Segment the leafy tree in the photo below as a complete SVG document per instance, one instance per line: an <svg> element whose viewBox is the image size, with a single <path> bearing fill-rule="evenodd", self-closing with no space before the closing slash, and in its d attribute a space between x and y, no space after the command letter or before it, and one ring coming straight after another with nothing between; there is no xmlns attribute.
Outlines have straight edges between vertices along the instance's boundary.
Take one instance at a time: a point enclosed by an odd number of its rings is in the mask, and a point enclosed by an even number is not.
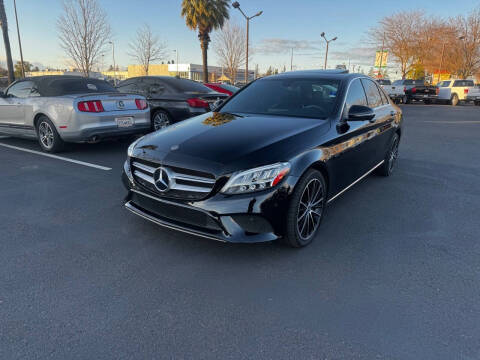
<svg viewBox="0 0 480 360"><path fill-rule="evenodd" d="M22 72L22 65L20 61L17 61L14 66L14 70L15 78L18 79L23 77ZM24 67L25 73L33 71L32 70L32 63L31 65L28 61L24 61Z"/></svg>
<svg viewBox="0 0 480 360"><path fill-rule="evenodd" d="M198 36L202 52L203 68L203 78L204 82L208 82L208 66L207 55L210 38L210 34L213 30L218 29L223 27L225 21L229 19L229 0L182 0L181 11L181 16L185 18L187 27L198 32Z"/></svg>

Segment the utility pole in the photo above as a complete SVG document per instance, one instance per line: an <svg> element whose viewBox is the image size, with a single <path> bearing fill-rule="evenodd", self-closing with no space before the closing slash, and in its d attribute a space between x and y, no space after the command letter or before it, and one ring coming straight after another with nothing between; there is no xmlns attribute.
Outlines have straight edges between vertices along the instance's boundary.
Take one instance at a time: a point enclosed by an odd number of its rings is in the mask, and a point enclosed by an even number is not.
<svg viewBox="0 0 480 360"><path fill-rule="evenodd" d="M324 69L326 70L327 68L328 53L329 49L329 43L338 39L337 37L332 38L334 39L328 40L327 39L325 35L325 32L322 32L321 34L321 38L322 36L326 42L326 46L325 61Z"/></svg>
<svg viewBox="0 0 480 360"><path fill-rule="evenodd" d="M291 50L291 62L290 71L293 71L293 47Z"/></svg>
<svg viewBox="0 0 480 360"><path fill-rule="evenodd" d="M444 42L443 41L442 50L440 64L438 78L437 83L440 82L440 78L443 65L444 54L446 43Z"/></svg>
<svg viewBox="0 0 480 360"><path fill-rule="evenodd" d="M113 61L114 79L114 86L118 85L117 84L117 74L115 60L115 50L113 41L109 41L110 44L112 44L112 53Z"/></svg>
<svg viewBox="0 0 480 360"><path fill-rule="evenodd" d="M246 58L245 63L246 61L245 74L245 84L247 84L249 79L248 65L249 61L249 24L250 20L261 15L264 11L260 11L254 15L249 17L243 12L238 1L234 1L236 2L232 3L232 7L238 9L245 18L247 22L246 29Z"/></svg>
<svg viewBox="0 0 480 360"><path fill-rule="evenodd" d="M379 72L377 77L380 78L381 76L381 70L383 63L384 46L385 40L385 33L384 33L382 42L381 55L379 67Z"/></svg>
<svg viewBox="0 0 480 360"><path fill-rule="evenodd" d="M17 13L16 0L14 0L14 9L16 21L17 33L18 37L19 47L21 62L22 77L25 78L25 69L23 57L23 53L22 49L21 38L19 28L18 18Z"/></svg>
<svg viewBox="0 0 480 360"><path fill-rule="evenodd" d="M0 25L2 29L6 56L7 63L8 77L9 83L11 83L15 80L13 64L9 39L8 32L8 25L7 20L4 3L4 0L0 0Z"/></svg>

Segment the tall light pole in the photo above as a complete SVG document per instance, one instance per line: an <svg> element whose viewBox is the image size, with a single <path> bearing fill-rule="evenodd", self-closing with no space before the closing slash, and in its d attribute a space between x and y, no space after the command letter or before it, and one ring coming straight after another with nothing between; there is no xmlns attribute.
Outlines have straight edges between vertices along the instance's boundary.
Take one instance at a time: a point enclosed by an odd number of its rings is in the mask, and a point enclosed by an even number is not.
<svg viewBox="0 0 480 360"><path fill-rule="evenodd" d="M19 47L21 62L22 77L25 78L25 69L24 64L22 47L20 34L19 27L18 18L17 13L16 0L14 0L14 9L16 21L17 33L18 37Z"/></svg>
<svg viewBox="0 0 480 360"><path fill-rule="evenodd" d="M8 73L8 78L10 84L15 80L13 64L9 39L8 32L8 26L6 14L4 4L4 0L0 0L0 25L2 29L4 43L6 56Z"/></svg>
<svg viewBox="0 0 480 360"><path fill-rule="evenodd" d="M322 32L321 35L321 37L323 37L326 43L325 63L324 67L325 71L327 69L327 65L328 55L330 41L331 42L335 41L339 38L335 37L331 39L329 40L328 41L325 35L325 32Z"/></svg>
<svg viewBox="0 0 480 360"><path fill-rule="evenodd" d="M117 75L116 71L115 56L115 52L114 43L113 41L109 41L109 42L112 46L112 53L113 61L114 77L114 86L116 86L116 81Z"/></svg>
<svg viewBox="0 0 480 360"><path fill-rule="evenodd" d="M383 64L383 58L385 42L385 33L384 33L382 42L381 55L379 67L378 79L382 77L381 72L381 71Z"/></svg>
<svg viewBox="0 0 480 360"><path fill-rule="evenodd" d="M466 36L464 35L465 36L460 36L458 39L463 41L463 51L464 49L463 59L462 64L463 62L463 72L462 77L465 78L468 76L466 72L467 70L467 57L466 40Z"/></svg>
<svg viewBox="0 0 480 360"><path fill-rule="evenodd" d="M447 42L443 42L441 55L439 71L437 82L437 85L439 81L440 83L440 79L443 63L444 58L444 54L446 43Z"/></svg>
<svg viewBox="0 0 480 360"><path fill-rule="evenodd" d="M245 18L247 20L246 31L246 58L245 79L245 84L247 84L249 78L248 74L249 74L248 70L249 52L249 24L250 20L261 15L264 11L260 11L254 15L249 17L243 12L238 1L236 1L231 5L235 8L238 9Z"/></svg>
<svg viewBox="0 0 480 360"><path fill-rule="evenodd" d="M179 76L178 73L178 50L177 51L176 49L172 51L175 52L176 56L176 74L177 78Z"/></svg>

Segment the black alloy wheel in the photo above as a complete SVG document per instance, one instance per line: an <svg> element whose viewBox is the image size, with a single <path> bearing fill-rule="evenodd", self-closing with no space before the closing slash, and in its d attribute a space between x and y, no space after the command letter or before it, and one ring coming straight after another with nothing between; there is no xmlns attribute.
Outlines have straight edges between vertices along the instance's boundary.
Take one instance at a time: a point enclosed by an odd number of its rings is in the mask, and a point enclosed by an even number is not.
<svg viewBox="0 0 480 360"><path fill-rule="evenodd" d="M303 247L312 242L320 226L323 216L326 203L326 184L322 173L313 169L309 169L302 177L297 184L293 193L291 202L287 213L286 232L283 242L289 246L298 248Z"/></svg>
<svg viewBox="0 0 480 360"><path fill-rule="evenodd" d="M384 163L378 168L377 173L380 175L388 177L388 176L392 175L394 169L398 158L400 137L396 132L392 140L389 150L388 150L384 159Z"/></svg>
<svg viewBox="0 0 480 360"><path fill-rule="evenodd" d="M163 129L167 127L172 124L172 121L168 113L162 110L158 110L153 113L152 118L152 130L155 131Z"/></svg>

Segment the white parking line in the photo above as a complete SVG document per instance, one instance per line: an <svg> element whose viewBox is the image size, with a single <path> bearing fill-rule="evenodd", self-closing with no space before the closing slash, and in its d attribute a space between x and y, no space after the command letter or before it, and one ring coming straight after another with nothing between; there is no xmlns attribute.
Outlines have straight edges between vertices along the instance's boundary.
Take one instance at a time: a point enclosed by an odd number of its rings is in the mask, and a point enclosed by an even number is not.
<svg viewBox="0 0 480 360"><path fill-rule="evenodd" d="M67 158L42 152L23 148L6 144L0 142L0 146L26 152L35 154L52 158L76 164L94 168L101 170L108 171L112 170L111 168L85 162L77 160Z"/></svg>

